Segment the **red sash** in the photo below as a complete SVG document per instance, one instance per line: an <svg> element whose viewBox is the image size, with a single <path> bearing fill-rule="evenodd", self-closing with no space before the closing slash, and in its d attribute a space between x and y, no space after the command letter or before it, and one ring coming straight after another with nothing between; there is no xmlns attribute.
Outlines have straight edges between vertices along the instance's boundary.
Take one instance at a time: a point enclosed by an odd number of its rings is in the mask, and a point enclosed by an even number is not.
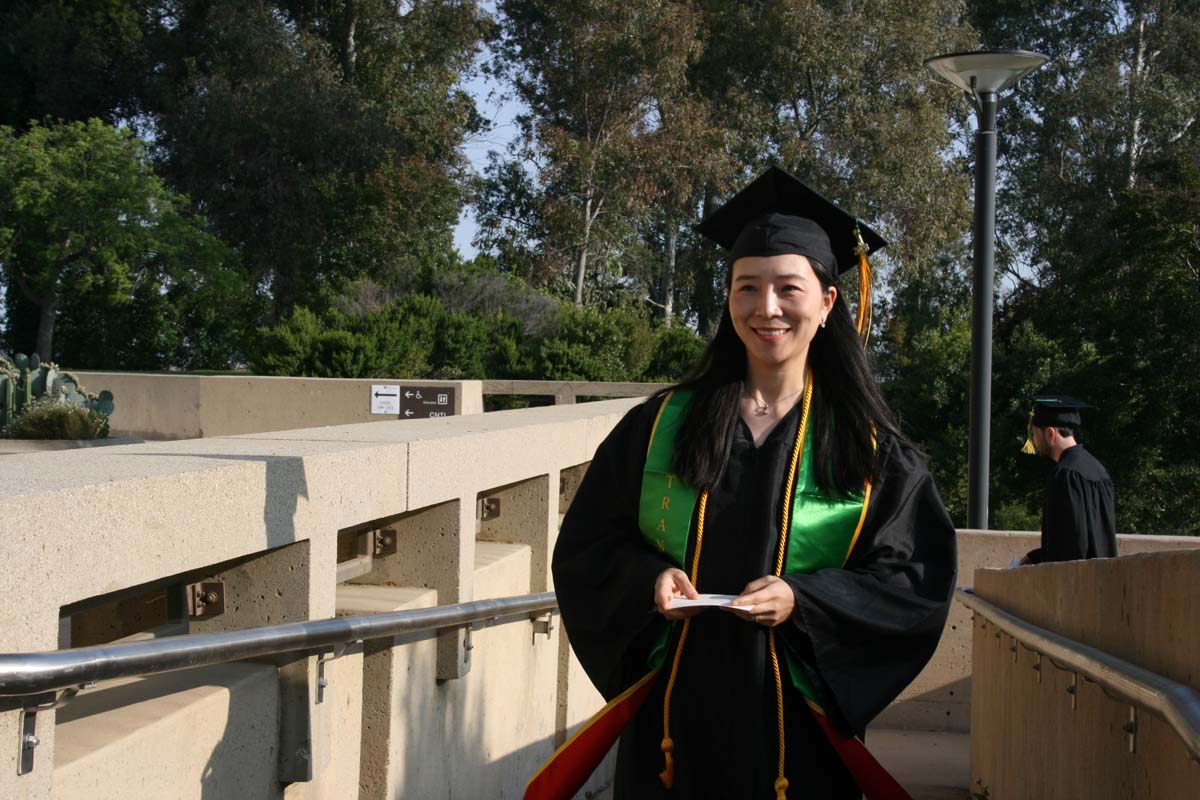
<svg viewBox="0 0 1200 800"><path fill-rule="evenodd" d="M655 684L660 670L655 669L606 705L555 751L528 783L523 800L570 800L588 779L636 713ZM874 757L857 737L843 737L835 730L821 711L810 704L809 708L821 729L853 777L867 800L913 800L910 796Z"/></svg>

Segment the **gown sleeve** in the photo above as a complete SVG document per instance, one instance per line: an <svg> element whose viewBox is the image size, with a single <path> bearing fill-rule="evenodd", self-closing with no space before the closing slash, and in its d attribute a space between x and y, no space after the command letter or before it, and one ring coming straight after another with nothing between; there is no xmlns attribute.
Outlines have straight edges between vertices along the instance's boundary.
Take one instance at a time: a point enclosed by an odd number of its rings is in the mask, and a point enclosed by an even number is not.
<svg viewBox="0 0 1200 800"><path fill-rule="evenodd" d="M552 570L563 623L572 647L593 684L609 700L640 677L626 674L630 653L647 652L667 622L654 610L653 589L656 578L666 568L679 565L644 541L638 528L637 512L646 450L661 399L655 398L631 410L600 445L565 516L553 553Z"/></svg>
<svg viewBox="0 0 1200 800"><path fill-rule="evenodd" d="M828 716L843 733L859 732L915 678L934 653L949 611L956 578L956 532L925 466L912 450L889 438L880 440L880 461L863 529L844 568L783 576L793 590L797 607L790 621L778 627L787 645L798 655L826 700Z"/></svg>

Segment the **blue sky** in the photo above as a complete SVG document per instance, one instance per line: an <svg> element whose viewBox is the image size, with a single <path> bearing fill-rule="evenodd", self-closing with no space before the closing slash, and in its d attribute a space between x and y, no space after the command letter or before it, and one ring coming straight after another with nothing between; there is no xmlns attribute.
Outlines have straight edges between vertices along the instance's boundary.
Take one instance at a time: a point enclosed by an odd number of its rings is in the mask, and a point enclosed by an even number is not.
<svg viewBox="0 0 1200 800"><path fill-rule="evenodd" d="M523 106L518 100L503 97L504 88L476 70L475 76L466 84L466 88L475 100L478 112L492 123L492 128L484 134L468 139L463 149L476 173L481 173L487 162L489 151L503 152L506 145L518 134L514 119ZM455 245L465 260L474 257L477 251L471 243L477 229L473 207L465 206L454 234ZM480 55L480 61L491 57L491 53L486 50Z"/></svg>

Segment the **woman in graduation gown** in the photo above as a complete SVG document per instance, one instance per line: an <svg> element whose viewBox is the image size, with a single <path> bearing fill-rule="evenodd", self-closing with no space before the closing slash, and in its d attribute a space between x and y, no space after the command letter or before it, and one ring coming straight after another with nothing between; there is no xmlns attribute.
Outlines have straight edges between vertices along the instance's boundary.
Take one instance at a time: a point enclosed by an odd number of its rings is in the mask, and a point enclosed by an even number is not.
<svg viewBox="0 0 1200 800"><path fill-rule="evenodd" d="M651 690L619 740L615 798L856 798L860 787L831 742L858 734L914 678L932 655L944 625L955 580L955 532L926 467L901 434L878 388L862 337L869 324L869 284L864 279L857 326L835 284L835 275L857 263L867 279L866 254L885 242L781 169L773 168L703 222L698 230L732 251L726 282L728 302L714 339L690 379L630 411L599 447L563 522L553 559L555 586L570 643L595 686L610 700L655 671ZM671 608L672 600L697 597L697 592L737 595L732 608Z"/></svg>

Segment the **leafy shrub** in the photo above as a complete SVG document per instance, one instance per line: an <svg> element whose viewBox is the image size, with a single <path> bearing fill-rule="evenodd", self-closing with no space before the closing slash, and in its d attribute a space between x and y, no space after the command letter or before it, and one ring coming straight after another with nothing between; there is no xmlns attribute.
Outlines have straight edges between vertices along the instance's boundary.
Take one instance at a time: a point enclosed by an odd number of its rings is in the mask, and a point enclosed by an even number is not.
<svg viewBox="0 0 1200 800"><path fill-rule="evenodd" d="M434 365L433 377L444 379L481 379L489 373L489 364L493 346L493 326L489 320L467 314L445 314L440 321L436 343L432 359Z"/></svg>
<svg viewBox="0 0 1200 800"><path fill-rule="evenodd" d="M437 299L421 295L409 295L377 311L359 315L349 315L333 309L320 316L305 308L298 308L290 318L273 327L261 329L258 348L250 353L250 366L258 374L347 378L378 377L417 377L430 375L434 350L446 311Z"/></svg>
<svg viewBox="0 0 1200 800"><path fill-rule="evenodd" d="M545 335L532 334L527 319L480 304L472 311L449 311L441 299L425 294L410 294L384 302L366 301L329 310L320 315L301 307L279 325L259 330L258 350L251 352L250 366L260 374L326 377L368 377L464 379L498 378L547 380L638 381L650 369L658 376L685 369L703 344L688 331L655 333L643 312L620 306L605 311L555 303L552 324L538 322L548 330Z"/></svg>
<svg viewBox="0 0 1200 800"><path fill-rule="evenodd" d="M441 302L435 298L411 293L390 304L380 311L355 318L338 315L338 321L341 326L360 330L370 338L363 344L371 350L366 374L359 377L423 377L431 375L435 347L446 311Z"/></svg>
<svg viewBox="0 0 1200 800"><path fill-rule="evenodd" d="M653 334L647 320L636 312L620 308L602 312L589 308L566 306L560 311L556 333L541 343L537 360L538 378L544 380L628 381L638 380L649 362L653 351Z"/></svg>
<svg viewBox="0 0 1200 800"><path fill-rule="evenodd" d="M97 412L80 406L68 404L55 398L49 398L35 401L3 432L10 438L35 439L87 439L106 438L108 431L107 417Z"/></svg>
<svg viewBox="0 0 1200 800"><path fill-rule="evenodd" d="M704 340L688 328L680 326L661 329L655 337L653 354L641 380L651 382L679 382L696 365L704 351L706 344Z"/></svg>

